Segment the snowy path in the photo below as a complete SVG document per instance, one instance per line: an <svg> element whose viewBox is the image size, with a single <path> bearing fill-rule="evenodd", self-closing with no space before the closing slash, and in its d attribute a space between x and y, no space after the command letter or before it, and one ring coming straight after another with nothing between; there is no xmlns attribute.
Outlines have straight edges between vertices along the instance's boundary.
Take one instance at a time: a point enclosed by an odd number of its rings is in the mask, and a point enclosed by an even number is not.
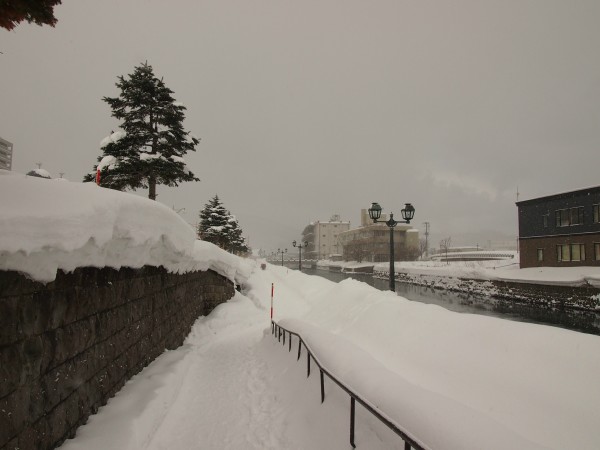
<svg viewBox="0 0 600 450"><path fill-rule="evenodd" d="M273 395L268 392L269 378L265 362L256 357L256 347L263 333L256 326L241 330L225 329L214 342L203 346L199 341L189 356L191 362L178 397L146 449L246 449L285 448L277 432L278 427L274 426L282 412Z"/></svg>
<svg viewBox="0 0 600 450"><path fill-rule="evenodd" d="M207 318L199 319L182 348L164 354L133 379L77 433L76 439L67 441L62 449L98 449L102 448L137 449L248 449L287 448L281 436L282 409L268 389L271 377L264 360L257 356L258 345L269 325L264 319L264 312L259 310L254 303L238 293L229 303L220 306Z"/></svg>

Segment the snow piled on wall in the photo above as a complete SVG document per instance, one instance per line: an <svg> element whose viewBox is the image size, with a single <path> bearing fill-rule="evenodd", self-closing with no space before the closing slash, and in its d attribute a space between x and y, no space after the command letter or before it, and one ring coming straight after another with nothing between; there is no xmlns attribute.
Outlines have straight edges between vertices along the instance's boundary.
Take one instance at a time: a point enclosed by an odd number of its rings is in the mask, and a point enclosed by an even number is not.
<svg viewBox="0 0 600 450"><path fill-rule="evenodd" d="M145 265L162 266L173 272L213 269L232 280L243 281L250 272L252 264L225 252L211 244L196 240L195 231L176 213L164 205L135 195L98 187L93 183L52 183L44 179L0 170L0 270L20 271L35 280L46 282L54 280L57 269L71 271L78 267L127 267L138 268Z"/></svg>

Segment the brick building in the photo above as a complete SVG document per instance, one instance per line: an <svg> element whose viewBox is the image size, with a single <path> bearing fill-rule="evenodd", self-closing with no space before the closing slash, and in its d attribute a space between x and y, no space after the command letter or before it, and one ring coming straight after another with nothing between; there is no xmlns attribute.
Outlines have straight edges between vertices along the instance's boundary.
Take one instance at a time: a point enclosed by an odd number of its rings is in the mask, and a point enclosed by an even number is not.
<svg viewBox="0 0 600 450"><path fill-rule="evenodd" d="M600 266L600 186L573 191L517 202L519 222L519 240L521 268L541 266L567 267L574 266Z"/></svg>

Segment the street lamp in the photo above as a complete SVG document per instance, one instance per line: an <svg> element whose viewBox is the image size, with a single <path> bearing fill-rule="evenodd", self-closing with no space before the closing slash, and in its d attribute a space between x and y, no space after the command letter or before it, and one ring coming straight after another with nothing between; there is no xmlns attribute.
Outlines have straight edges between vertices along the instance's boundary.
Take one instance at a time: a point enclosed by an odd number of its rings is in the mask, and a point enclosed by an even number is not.
<svg viewBox="0 0 600 450"><path fill-rule="evenodd" d="M402 216L404 220L402 221L397 221L393 219L393 213L390 213L390 218L385 223L390 230L390 245L389 284L389 289L395 292L395 271L394 262L395 258L394 253L394 237L393 232L396 225L400 223L404 223L409 224L414 217L415 209L410 203L406 203L405 206L401 211ZM377 203L372 203L372 207L368 209L369 216L374 221L372 222L377 223L381 216L382 207Z"/></svg>
<svg viewBox="0 0 600 450"><path fill-rule="evenodd" d="M294 239L293 243L293 247L297 247L299 250L299 269L301 272L302 268L302 263L301 254L302 248L304 248L308 246L308 242L306 241L305 240L302 246L302 243L298 244Z"/></svg>
<svg viewBox="0 0 600 450"><path fill-rule="evenodd" d="M277 252L277 254L281 253L281 264L283 267L284 263L284 253L287 253L287 248L284 250L278 249Z"/></svg>

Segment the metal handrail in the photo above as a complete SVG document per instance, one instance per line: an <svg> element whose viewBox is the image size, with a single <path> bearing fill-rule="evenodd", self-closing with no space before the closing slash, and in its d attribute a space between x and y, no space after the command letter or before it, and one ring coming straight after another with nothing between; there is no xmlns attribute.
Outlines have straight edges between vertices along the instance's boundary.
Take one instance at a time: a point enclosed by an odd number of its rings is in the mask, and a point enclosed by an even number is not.
<svg viewBox="0 0 600 450"><path fill-rule="evenodd" d="M298 351L297 360L300 360L302 344L307 349L307 377L310 377L311 362L311 356L319 368L320 372L321 394L321 403L323 403L325 398L324 383L324 375L326 375L351 397L350 422L350 445L356 449L354 427L355 429L355 401L360 404L384 424L402 438L405 444L404 450L428 450L423 445L418 443L415 438L411 437L398 426L388 418L382 412L362 398L356 393L346 386L324 367L319 360L313 353L310 348L299 334L279 326L275 321L271 321L272 334L281 342L283 336L283 345L285 345L286 337L287 332L289 335L289 351L291 351L292 343L292 335L297 336L298 340Z"/></svg>

